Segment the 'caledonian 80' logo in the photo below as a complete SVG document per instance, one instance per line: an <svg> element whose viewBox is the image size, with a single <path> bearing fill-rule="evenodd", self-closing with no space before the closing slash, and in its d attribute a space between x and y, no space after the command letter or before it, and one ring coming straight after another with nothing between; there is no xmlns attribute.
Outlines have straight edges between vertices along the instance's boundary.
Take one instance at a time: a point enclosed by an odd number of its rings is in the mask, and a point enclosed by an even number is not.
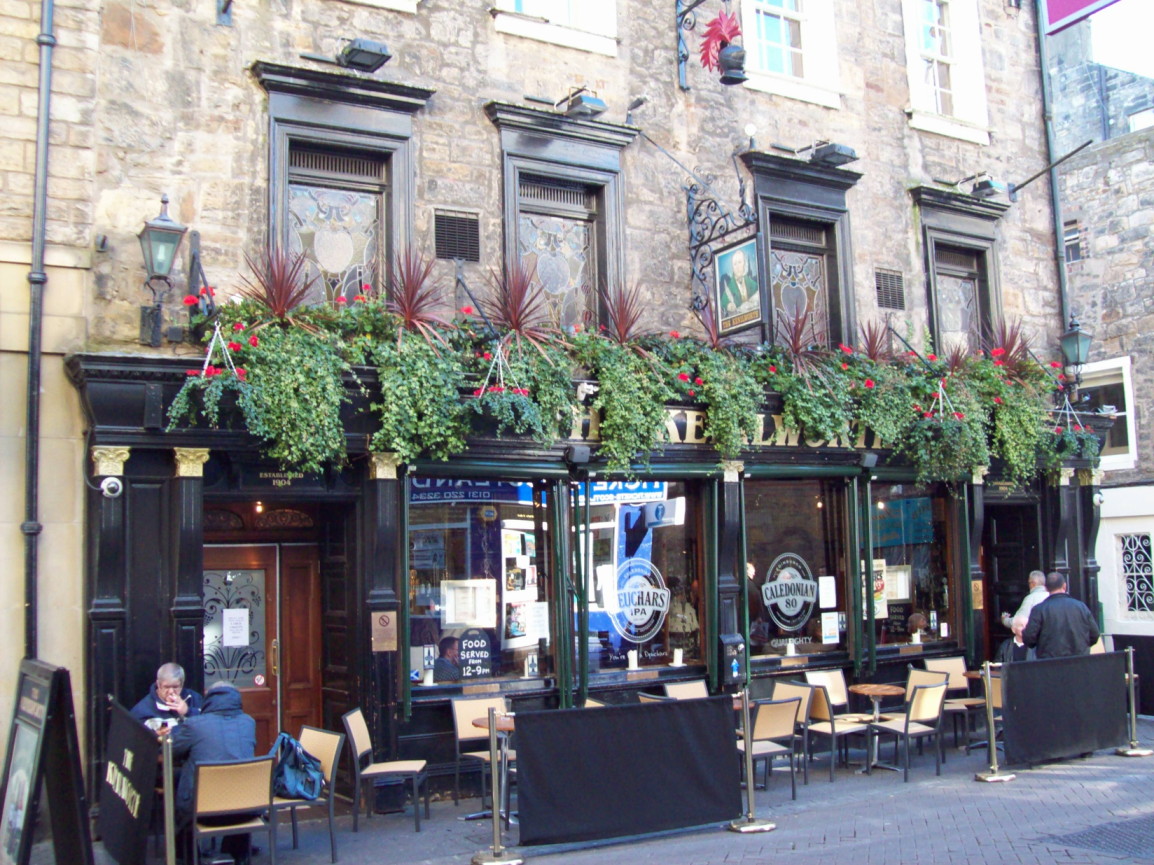
<svg viewBox="0 0 1154 865"><path fill-rule="evenodd" d="M609 614L614 628L624 639L634 643L645 643L660 632L669 608L670 594L659 571L648 559L630 558L620 564L617 573L617 591L611 595Z"/></svg>
<svg viewBox="0 0 1154 865"><path fill-rule="evenodd" d="M809 619L817 599L817 584L806 561L798 555L785 552L774 560L766 575L766 580L761 589L763 602L774 622L782 629L788 631L799 631Z"/></svg>

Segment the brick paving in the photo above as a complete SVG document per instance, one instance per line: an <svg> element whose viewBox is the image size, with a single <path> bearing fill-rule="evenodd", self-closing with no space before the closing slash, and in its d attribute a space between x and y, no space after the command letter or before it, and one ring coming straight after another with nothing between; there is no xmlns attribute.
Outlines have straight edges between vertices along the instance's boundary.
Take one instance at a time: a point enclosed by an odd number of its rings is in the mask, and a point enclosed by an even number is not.
<svg viewBox="0 0 1154 865"><path fill-rule="evenodd" d="M1102 750L1095 755L1016 771L1014 781L990 784L973 781L974 773L985 770L985 750L968 755L951 749L941 777L934 776L932 753L914 757L909 783L903 783L900 773L877 771L867 777L842 768L831 785L824 762L813 764L808 787L799 784L797 802L791 801L784 767L774 773L769 790L756 793L757 813L777 823L774 832L742 835L711 826L690 831L593 845L517 848L516 827L505 837L511 851L533 865L588 865L627 860L632 865L731 865L735 863L827 863L835 859L860 865L906 863L1019 863L1025 865L1123 863L1154 863L1154 758L1124 758ZM458 808L449 801L433 803L432 816L414 833L411 812L362 818L358 834L351 833L351 816L338 817L339 862L349 865L466 865L475 854L488 851L492 838L491 822L463 822L459 817L478 805L476 800L463 800ZM277 860L280 865L324 865L329 862L328 836L324 822L302 821L300 850L291 850L287 825L280 835ZM1138 725L1141 742L1154 744L1154 718L1144 716ZM254 858L254 865L268 863L267 851Z"/></svg>

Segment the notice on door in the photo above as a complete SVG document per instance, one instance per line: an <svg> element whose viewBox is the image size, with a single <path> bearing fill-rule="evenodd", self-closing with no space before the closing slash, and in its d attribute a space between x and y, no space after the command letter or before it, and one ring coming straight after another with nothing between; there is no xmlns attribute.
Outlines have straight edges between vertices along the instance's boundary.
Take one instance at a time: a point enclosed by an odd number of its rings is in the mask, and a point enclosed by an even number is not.
<svg viewBox="0 0 1154 865"><path fill-rule="evenodd" d="M223 609L222 636L223 647L247 647L250 641L249 628L249 610L245 608Z"/></svg>

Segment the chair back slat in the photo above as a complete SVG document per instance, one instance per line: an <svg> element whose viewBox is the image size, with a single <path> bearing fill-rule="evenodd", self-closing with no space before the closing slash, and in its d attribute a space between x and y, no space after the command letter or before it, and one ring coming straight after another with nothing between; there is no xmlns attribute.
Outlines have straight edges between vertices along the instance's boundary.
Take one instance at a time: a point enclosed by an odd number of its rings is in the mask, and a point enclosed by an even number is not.
<svg viewBox="0 0 1154 865"><path fill-rule="evenodd" d="M661 703L670 702L677 698L653 694L649 694L644 692L638 692L638 698L640 703Z"/></svg>
<svg viewBox="0 0 1154 865"><path fill-rule="evenodd" d="M967 670L964 657L959 657L946 658L925 660L925 667L926 671L943 672L948 675L947 686L948 690L968 690L968 680L964 677Z"/></svg>
<svg viewBox="0 0 1154 865"><path fill-rule="evenodd" d="M797 697L789 699L764 701L756 701L753 725L753 740L769 740L794 736L801 699Z"/></svg>
<svg viewBox="0 0 1154 865"><path fill-rule="evenodd" d="M849 698L848 688L846 684L843 671L839 669L823 671L806 671L805 675L807 683L825 687L828 699L832 706L848 706Z"/></svg>
<svg viewBox="0 0 1154 865"><path fill-rule="evenodd" d="M908 721L932 725L938 721L944 704L946 689L946 683L944 679L935 684L919 684L914 686L908 714Z"/></svg>
<svg viewBox="0 0 1154 865"><path fill-rule="evenodd" d="M274 757L267 756L247 761L212 762L197 764L195 782L195 809L198 816L218 815L227 813L260 811L268 809L272 800L271 783Z"/></svg>
<svg viewBox="0 0 1154 865"><path fill-rule="evenodd" d="M827 690L824 686L818 685L812 685L812 695L810 705L809 716L811 720L822 722L822 721L833 722L834 718L834 713L831 707Z"/></svg>
<svg viewBox="0 0 1154 865"><path fill-rule="evenodd" d="M452 705L455 733L458 742L482 739L488 739L489 733L473 725L473 720L481 718L487 718L489 707L493 708L499 713L504 713L506 709L505 699L500 697L493 698L453 698Z"/></svg>
<svg viewBox="0 0 1154 865"><path fill-rule="evenodd" d="M321 763L326 786L331 786L344 739L344 734L335 733L306 725L302 727L298 740L301 744L305 751L317 758Z"/></svg>
<svg viewBox="0 0 1154 865"><path fill-rule="evenodd" d="M810 715L810 704L815 688L805 683L777 681L774 686L772 696L774 700L780 700L797 698L799 702L797 723L804 723Z"/></svg>
<svg viewBox="0 0 1154 865"><path fill-rule="evenodd" d="M908 672L905 694L905 702L912 702L914 689L922 685L945 684L948 679L948 673L940 671L915 669L911 666Z"/></svg>
<svg viewBox="0 0 1154 865"><path fill-rule="evenodd" d="M665 685L666 696L675 699L695 699L706 698L710 695L707 686L704 680L694 680L694 681L671 683Z"/></svg>
<svg viewBox="0 0 1154 865"><path fill-rule="evenodd" d="M372 752L372 740L362 710L358 708L346 713L343 717L349 735L354 757L358 764L363 756Z"/></svg>

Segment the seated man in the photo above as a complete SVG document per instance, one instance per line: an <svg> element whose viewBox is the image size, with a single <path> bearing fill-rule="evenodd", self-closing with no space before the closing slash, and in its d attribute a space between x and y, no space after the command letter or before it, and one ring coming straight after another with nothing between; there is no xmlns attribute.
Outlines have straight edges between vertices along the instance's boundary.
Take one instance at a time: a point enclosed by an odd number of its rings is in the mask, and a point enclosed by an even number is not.
<svg viewBox="0 0 1154 865"><path fill-rule="evenodd" d="M240 692L231 684L219 681L209 689L200 712L173 730L171 742L174 759L184 759L177 788L176 811L178 829L187 835L193 819L196 767L198 763L251 759L255 752L255 720L243 711ZM247 834L225 836L220 851L231 856L238 865L247 865L251 852L251 836ZM228 817L228 823L236 818Z"/></svg>
<svg viewBox="0 0 1154 865"><path fill-rule="evenodd" d="M182 667L175 663L167 663L158 668L156 682L150 686L149 693L136 704L131 711L132 716L144 724L151 718L158 718L162 720L181 720L199 714L203 698L198 693L184 687L185 673Z"/></svg>
<svg viewBox="0 0 1154 865"><path fill-rule="evenodd" d="M1011 662L1035 659L1035 650L1026 646L1022 639L1022 634L1028 622L1028 615L1017 614L1011 621L1013 636L1007 639L999 646L994 661L1002 664Z"/></svg>
<svg viewBox="0 0 1154 865"><path fill-rule="evenodd" d="M457 637L447 636L439 641L439 655L434 664L434 682L456 682L461 680L462 676L460 666L459 641Z"/></svg>

